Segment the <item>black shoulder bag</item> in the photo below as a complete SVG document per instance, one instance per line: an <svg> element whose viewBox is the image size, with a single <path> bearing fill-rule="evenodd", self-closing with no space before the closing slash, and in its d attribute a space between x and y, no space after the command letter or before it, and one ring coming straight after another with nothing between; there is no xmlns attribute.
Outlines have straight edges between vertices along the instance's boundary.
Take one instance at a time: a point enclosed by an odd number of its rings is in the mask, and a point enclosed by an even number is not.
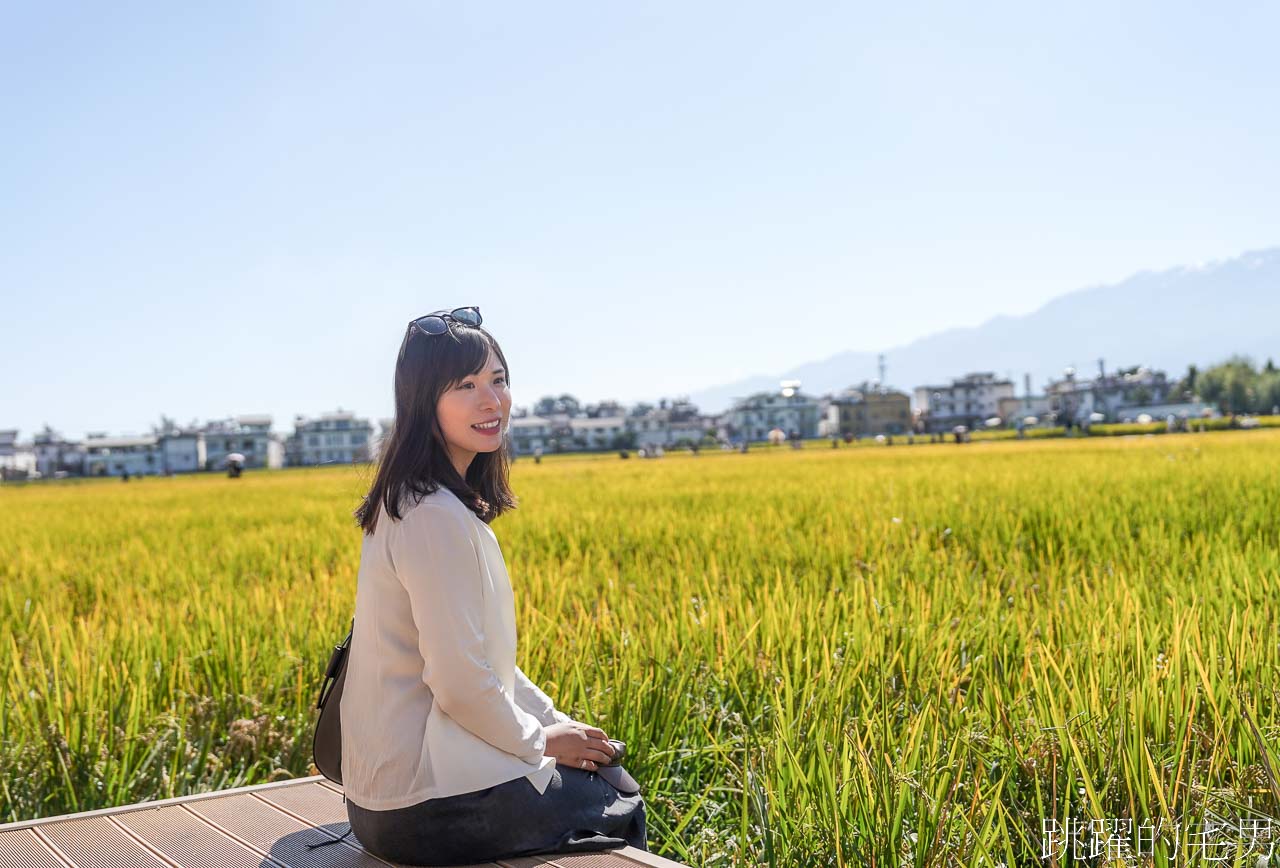
<svg viewBox="0 0 1280 868"><path fill-rule="evenodd" d="M315 767L327 778L341 786L341 737L340 702L346 677L348 653L354 629L354 617L351 629L344 640L334 647L326 667L317 706L320 710L313 737L313 755Z"/></svg>
<svg viewBox="0 0 1280 868"><path fill-rule="evenodd" d="M313 761L318 770L328 779L341 785L341 740L340 701L345 681L348 653L354 629L354 617L352 626L344 640L333 649L325 671L317 706L320 710L313 738ZM354 831L349 827L346 833L335 839L307 844L308 850L339 843ZM343 800L345 805L346 796L344 791Z"/></svg>

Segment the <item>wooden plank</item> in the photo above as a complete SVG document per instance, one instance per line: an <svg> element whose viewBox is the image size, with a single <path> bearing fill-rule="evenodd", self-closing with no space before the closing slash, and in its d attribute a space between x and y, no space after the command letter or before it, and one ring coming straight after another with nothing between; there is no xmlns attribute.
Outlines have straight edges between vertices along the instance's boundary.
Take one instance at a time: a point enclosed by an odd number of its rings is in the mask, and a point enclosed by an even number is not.
<svg viewBox="0 0 1280 868"><path fill-rule="evenodd" d="M266 792L256 792L252 794L254 798L262 800L283 810L312 825L326 827L336 838L346 832L349 827L346 809L342 795L338 792L317 782L303 784L299 782L298 786Z"/></svg>
<svg viewBox="0 0 1280 868"><path fill-rule="evenodd" d="M650 866L657 868L689 868L679 863L647 852L631 846L595 852L567 854L546 854L539 856L500 860L500 864L505 868L535 868L540 865L549 868L633 868L637 865Z"/></svg>
<svg viewBox="0 0 1280 868"><path fill-rule="evenodd" d="M168 865L107 816L89 817L44 823L35 830L60 851L73 864L81 868L118 868L122 866L146 866L150 868L161 868Z"/></svg>
<svg viewBox="0 0 1280 868"><path fill-rule="evenodd" d="M632 868L632 863L619 856L617 849L573 854L546 854L537 856L500 860L500 864L505 868L570 868Z"/></svg>
<svg viewBox="0 0 1280 868"><path fill-rule="evenodd" d="M28 829L0 832L0 868L68 868L68 863L59 858L47 844L40 839L34 830Z"/></svg>
<svg viewBox="0 0 1280 868"><path fill-rule="evenodd" d="M247 846L211 827L180 804L143 811L134 811L110 819L127 829L184 868L262 868L274 864L279 868L284 864L267 859Z"/></svg>
<svg viewBox="0 0 1280 868"><path fill-rule="evenodd" d="M0 825L0 868L208 868L384 868L392 864L365 851L349 829L341 788L319 775L304 778ZM681 864L630 846L611 850L562 855L546 854L454 868L635 868L688 868ZM307 845L327 841L336 842L316 849Z"/></svg>
<svg viewBox="0 0 1280 868"><path fill-rule="evenodd" d="M311 849L307 845L333 840L347 830L342 829L335 835L298 819L263 800L246 793L223 799L210 800L182 806L226 833L280 862L290 866L312 866L320 868L385 868L386 863L361 849L358 841L352 835L337 844Z"/></svg>
<svg viewBox="0 0 1280 868"><path fill-rule="evenodd" d="M691 868L686 865L632 846L628 846L611 852L632 863L655 868Z"/></svg>
<svg viewBox="0 0 1280 868"><path fill-rule="evenodd" d="M191 794L158 800L145 801L123 806L103 808L80 812L13 822L0 825L0 832L33 827L49 822L98 816L108 816L136 810L144 810L214 798L219 798L243 792L257 792L290 787L326 779L321 775L239 787L222 790Z"/></svg>

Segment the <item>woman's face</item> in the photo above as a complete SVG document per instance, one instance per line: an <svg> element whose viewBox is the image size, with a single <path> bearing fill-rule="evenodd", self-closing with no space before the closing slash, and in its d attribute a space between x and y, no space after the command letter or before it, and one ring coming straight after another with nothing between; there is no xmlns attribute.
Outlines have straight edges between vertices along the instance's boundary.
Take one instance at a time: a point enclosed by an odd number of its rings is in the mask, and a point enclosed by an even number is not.
<svg viewBox="0 0 1280 868"><path fill-rule="evenodd" d="M508 428L511 397L507 383L506 372L491 347L488 357L480 372L469 376L445 389L438 400L436 410L439 422L452 462L462 477L477 452L493 452L500 447L503 433ZM497 424L477 427L496 420Z"/></svg>

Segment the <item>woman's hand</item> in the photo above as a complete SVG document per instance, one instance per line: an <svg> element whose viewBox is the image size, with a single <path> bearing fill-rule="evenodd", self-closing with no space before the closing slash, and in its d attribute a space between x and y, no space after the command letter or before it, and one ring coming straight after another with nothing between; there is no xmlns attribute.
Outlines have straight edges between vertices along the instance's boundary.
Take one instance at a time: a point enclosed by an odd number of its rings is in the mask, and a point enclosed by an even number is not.
<svg viewBox="0 0 1280 868"><path fill-rule="evenodd" d="M606 733L601 729L574 721L566 721L544 727L546 738L545 755L554 757L558 763L588 771L596 771L602 763L607 765L613 758L614 750L607 740Z"/></svg>

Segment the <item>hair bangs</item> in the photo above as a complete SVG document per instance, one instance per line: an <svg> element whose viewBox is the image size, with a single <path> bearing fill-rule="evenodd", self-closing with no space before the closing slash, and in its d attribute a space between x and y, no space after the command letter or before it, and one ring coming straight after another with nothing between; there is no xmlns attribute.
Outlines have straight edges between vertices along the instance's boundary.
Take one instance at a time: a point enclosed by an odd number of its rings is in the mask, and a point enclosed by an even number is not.
<svg viewBox="0 0 1280 868"><path fill-rule="evenodd" d="M447 387L456 384L469 376L481 373L488 360L491 348L491 340L487 334L471 327L458 327L450 330L450 338L456 344L446 352L440 353L435 360L439 367L439 379Z"/></svg>

